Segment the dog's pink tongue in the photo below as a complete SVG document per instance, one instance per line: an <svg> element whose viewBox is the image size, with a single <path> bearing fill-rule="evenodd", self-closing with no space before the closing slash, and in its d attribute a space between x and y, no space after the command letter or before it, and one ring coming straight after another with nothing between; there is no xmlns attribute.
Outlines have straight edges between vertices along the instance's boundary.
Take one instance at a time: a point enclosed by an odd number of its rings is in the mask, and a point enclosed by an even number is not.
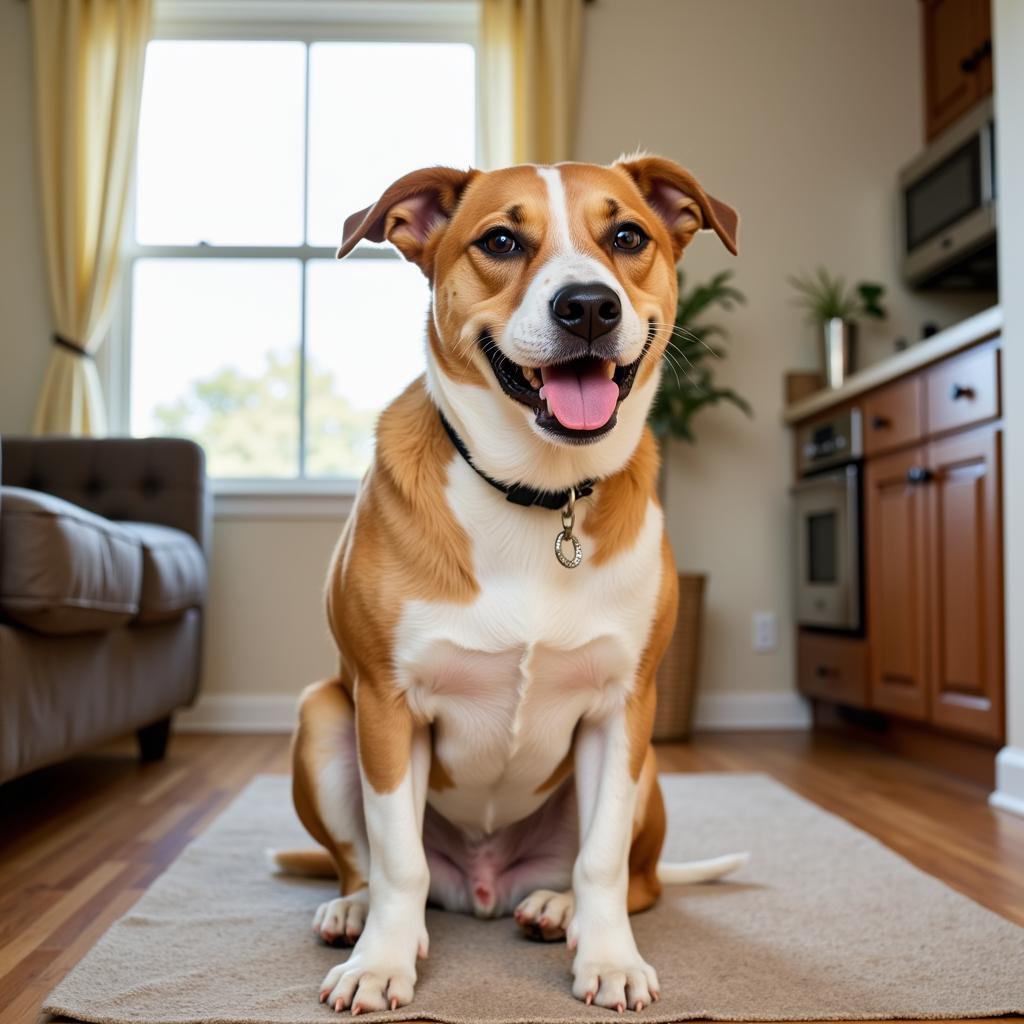
<svg viewBox="0 0 1024 1024"><path fill-rule="evenodd" d="M556 365L542 368L544 393L551 411L560 423L567 428L579 430L594 430L604 426L614 413L619 395L618 385L606 376L603 362L595 360L584 363Z"/></svg>

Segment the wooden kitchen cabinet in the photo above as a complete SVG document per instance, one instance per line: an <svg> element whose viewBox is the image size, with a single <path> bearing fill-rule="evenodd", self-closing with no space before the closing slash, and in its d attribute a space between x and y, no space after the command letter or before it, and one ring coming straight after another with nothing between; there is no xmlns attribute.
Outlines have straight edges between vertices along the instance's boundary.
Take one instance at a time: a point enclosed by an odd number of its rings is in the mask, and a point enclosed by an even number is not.
<svg viewBox="0 0 1024 1024"><path fill-rule="evenodd" d="M862 638L807 630L802 630L797 645L798 689L806 695L840 703L847 706L862 708L867 706L867 657L866 646Z"/></svg>
<svg viewBox="0 0 1024 1024"><path fill-rule="evenodd" d="M869 457L917 442L922 438L924 431L924 386L920 376L911 376L881 388L865 397L863 412L864 432L863 438L865 455Z"/></svg>
<svg viewBox="0 0 1024 1024"><path fill-rule="evenodd" d="M1001 429L994 427L966 431L928 445L926 462L930 477L920 488L926 496L929 592L929 686L930 720L933 724L991 739L1000 739L1003 731L1003 611L1001 493Z"/></svg>
<svg viewBox="0 0 1024 1024"><path fill-rule="evenodd" d="M923 36L925 76L926 136L930 140L992 92L992 48L990 0L923 0Z"/></svg>
<svg viewBox="0 0 1024 1024"><path fill-rule="evenodd" d="M927 509L923 484L919 477L924 472L925 447L918 447L867 461L865 476L865 530L870 663L869 686L871 707L917 720L928 719L928 622L929 548L927 541Z"/></svg>
<svg viewBox="0 0 1024 1024"><path fill-rule="evenodd" d="M836 419L837 410L860 409L863 434L863 461L861 471L861 589L864 599L863 631L853 633L798 618L796 679L800 692L812 699L816 727L843 731L915 760L924 760L991 786L996 751L1005 737L1005 698L1002 488L1002 342L997 331L981 332L972 343L948 349L893 376L872 382L792 421L798 426L798 440ZM798 472L803 449L796 446Z"/></svg>

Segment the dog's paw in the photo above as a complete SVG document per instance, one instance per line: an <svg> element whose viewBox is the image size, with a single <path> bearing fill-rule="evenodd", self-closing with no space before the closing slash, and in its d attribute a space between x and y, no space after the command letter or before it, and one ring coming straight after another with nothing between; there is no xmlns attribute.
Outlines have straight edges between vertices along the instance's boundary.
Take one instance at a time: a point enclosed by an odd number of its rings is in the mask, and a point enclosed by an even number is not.
<svg viewBox="0 0 1024 1024"><path fill-rule="evenodd" d="M346 962L335 967L327 974L321 986L320 1003L326 1003L338 1013L350 1007L353 1016L371 1011L392 1010L412 1002L416 977L415 970L408 965L371 960L354 953Z"/></svg>
<svg viewBox="0 0 1024 1024"><path fill-rule="evenodd" d="M334 899L321 904L314 915L312 929L324 942L331 943L339 940L348 945L353 945L362 933L368 910L368 889L364 888L347 896Z"/></svg>
<svg viewBox="0 0 1024 1024"><path fill-rule="evenodd" d="M660 998L658 979L655 970L640 958L621 960L591 960L578 957L573 966L573 995L589 1005L593 1004L621 1012L626 1009L640 1010Z"/></svg>
<svg viewBox="0 0 1024 1024"><path fill-rule="evenodd" d="M541 889L535 891L518 904L514 912L514 919L529 937L547 941L556 941L564 938L574 911L574 897L572 891L560 892Z"/></svg>

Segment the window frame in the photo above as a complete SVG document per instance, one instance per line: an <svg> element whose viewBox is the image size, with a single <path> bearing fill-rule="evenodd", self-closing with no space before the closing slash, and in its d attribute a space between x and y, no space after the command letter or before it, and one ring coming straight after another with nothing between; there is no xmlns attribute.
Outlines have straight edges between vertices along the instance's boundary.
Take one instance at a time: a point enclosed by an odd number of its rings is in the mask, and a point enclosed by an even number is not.
<svg viewBox="0 0 1024 1024"><path fill-rule="evenodd" d="M304 244L293 246L150 245L137 243L135 231L136 189L134 177L125 218L120 286L107 342L100 351L99 367L107 400L109 422L116 432L130 434L132 285L136 260L144 258L281 259L299 260L302 271L302 314L300 319L299 446L298 476L293 477L211 478L218 517L318 518L345 512L360 483L356 477L320 478L306 476L306 298L307 262L335 257L335 247ZM157 0L151 40L289 41L310 44L322 42L465 42L478 49L478 0ZM309 62L307 50L305 103L304 218L308 218L309 88ZM358 245L348 259L401 259L394 250Z"/></svg>

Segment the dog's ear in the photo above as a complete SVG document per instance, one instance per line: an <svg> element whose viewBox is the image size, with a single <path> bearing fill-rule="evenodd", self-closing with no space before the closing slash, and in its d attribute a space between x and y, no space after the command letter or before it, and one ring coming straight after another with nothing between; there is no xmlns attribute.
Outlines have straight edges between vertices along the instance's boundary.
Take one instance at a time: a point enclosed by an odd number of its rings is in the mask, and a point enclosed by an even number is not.
<svg viewBox="0 0 1024 1024"><path fill-rule="evenodd" d="M737 241L738 215L733 208L704 191L691 173L673 161L655 156L641 156L633 158L622 158L614 165L630 175L648 204L668 227L677 261L698 230L713 230L731 253L737 254Z"/></svg>
<svg viewBox="0 0 1024 1024"><path fill-rule="evenodd" d="M406 259L416 263L427 273L442 228L451 217L466 185L477 172L437 166L411 172L394 182L373 205L349 216L344 223L343 239L336 255L341 260L364 238L376 242L388 241L395 245Z"/></svg>

